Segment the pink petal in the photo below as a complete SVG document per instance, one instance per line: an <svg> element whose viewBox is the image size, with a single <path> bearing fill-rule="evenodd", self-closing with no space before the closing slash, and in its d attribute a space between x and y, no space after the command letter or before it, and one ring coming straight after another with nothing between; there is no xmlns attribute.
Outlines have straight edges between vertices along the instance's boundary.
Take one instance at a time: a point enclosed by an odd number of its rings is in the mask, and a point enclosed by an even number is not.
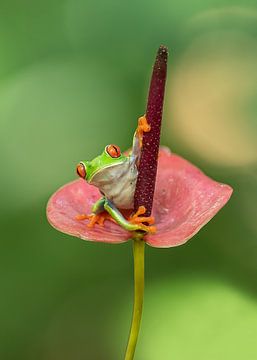
<svg viewBox="0 0 257 360"><path fill-rule="evenodd" d="M181 245L191 238L196 233L224 206L229 199L232 193L232 188L227 185L221 184L211 179L205 175L197 168L184 159L175 154L171 154L169 150L165 148L161 148L159 157L157 177L153 208L153 212L157 228L157 233L153 235L146 235L145 240L148 244L154 247L169 247ZM52 226L62 232L87 240L98 241L110 243L119 243L127 241L131 237L130 233L124 230L119 226L107 220L104 227L97 225L93 228L88 228L86 225L89 220L79 221L75 219L75 215L84 213L89 214L92 206L101 196L100 192L93 186L89 185L81 178L62 187L50 198L47 208L47 217Z"/></svg>
<svg viewBox="0 0 257 360"><path fill-rule="evenodd" d="M183 244L199 231L228 201L233 191L230 186L216 182L205 175L196 167L184 159L175 154L171 154L168 149L162 147L159 158L157 178L153 208L153 212L157 227L157 233L153 235L146 235L145 240L148 244L154 247L168 247L177 246Z"/></svg>
<svg viewBox="0 0 257 360"><path fill-rule="evenodd" d="M98 241L110 243L120 243L126 241L131 237L129 232L124 231L120 226L106 220L104 227L97 225L92 228L87 227L88 220L77 221L74 217L79 214L90 214L92 206L101 196L101 195L97 188L88 184L83 179L79 179L65 185L54 193L50 199L47 206L47 214L48 220L53 227L60 231L80 238L86 240Z"/></svg>

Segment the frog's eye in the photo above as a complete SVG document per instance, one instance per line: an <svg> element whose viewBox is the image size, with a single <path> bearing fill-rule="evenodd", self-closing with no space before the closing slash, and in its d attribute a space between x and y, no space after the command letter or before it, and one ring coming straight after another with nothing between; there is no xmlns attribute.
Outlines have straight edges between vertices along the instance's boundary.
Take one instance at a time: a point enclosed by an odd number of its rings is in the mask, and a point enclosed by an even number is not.
<svg viewBox="0 0 257 360"><path fill-rule="evenodd" d="M79 176L84 179L86 178L86 169L84 164L83 163L79 163L77 166L76 171Z"/></svg>
<svg viewBox="0 0 257 360"><path fill-rule="evenodd" d="M117 158L120 157L121 154L120 149L117 145L110 144L112 145L108 145L106 148L107 153L113 158Z"/></svg>

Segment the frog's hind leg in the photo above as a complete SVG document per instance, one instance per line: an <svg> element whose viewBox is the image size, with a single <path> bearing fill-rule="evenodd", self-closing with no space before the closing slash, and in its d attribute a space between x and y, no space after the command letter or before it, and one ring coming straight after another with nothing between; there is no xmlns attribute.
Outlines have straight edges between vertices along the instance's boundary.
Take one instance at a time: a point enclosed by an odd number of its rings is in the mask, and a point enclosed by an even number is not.
<svg viewBox="0 0 257 360"><path fill-rule="evenodd" d="M104 208L104 204L106 200L105 197L100 198L98 201L96 201L92 207L91 211L93 212L91 213L98 214L104 211L105 210Z"/></svg>
<svg viewBox="0 0 257 360"><path fill-rule="evenodd" d="M106 213L104 206L106 200L105 197L103 197L100 199L93 205L91 214L81 214L76 216L76 219L79 220L83 220L88 219L89 221L90 222L86 225L91 228L96 224L101 225L99 226L104 226L104 221L106 220L110 220L115 222L108 213Z"/></svg>
<svg viewBox="0 0 257 360"><path fill-rule="evenodd" d="M92 209L91 213L95 214L95 215L100 213L104 211L105 210L104 207L105 198L103 197L96 201L92 207ZM84 214L78 214L80 215L76 215L76 219L79 220L83 220L88 219L90 215Z"/></svg>
<svg viewBox="0 0 257 360"><path fill-rule="evenodd" d="M145 217L141 219L143 220L141 221L137 221L137 220L139 213L137 212L134 217L132 216L129 220L125 219L125 218L122 214L115 206L110 200L106 199L104 206L105 209L118 224L123 228L128 231L133 231L140 230L148 232L153 233L157 230L154 226L148 226L153 223L153 218L150 219ZM145 210L140 208L139 212L142 214L146 211ZM148 221L149 225L146 225L142 223Z"/></svg>
<svg viewBox="0 0 257 360"><path fill-rule="evenodd" d="M76 220L89 220L87 226L91 228L96 224L103 226L105 221L108 220L112 221L118 224L123 228L128 231L133 231L140 230L153 233L157 230L154 226L149 226L154 223L154 217L141 217L141 215L145 213L145 207L139 207L138 211L127 220L111 201L104 197L102 197L93 205L91 214L81 214L76 216ZM146 222L150 225L145 225Z"/></svg>

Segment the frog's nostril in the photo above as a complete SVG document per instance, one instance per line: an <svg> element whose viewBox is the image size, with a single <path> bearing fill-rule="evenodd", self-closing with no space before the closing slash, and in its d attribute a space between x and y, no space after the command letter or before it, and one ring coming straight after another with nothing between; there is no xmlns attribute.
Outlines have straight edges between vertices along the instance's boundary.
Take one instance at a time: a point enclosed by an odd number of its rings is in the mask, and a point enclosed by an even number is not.
<svg viewBox="0 0 257 360"><path fill-rule="evenodd" d="M79 163L77 166L76 171L79 176L84 179L86 178L86 169L84 164L83 163Z"/></svg>

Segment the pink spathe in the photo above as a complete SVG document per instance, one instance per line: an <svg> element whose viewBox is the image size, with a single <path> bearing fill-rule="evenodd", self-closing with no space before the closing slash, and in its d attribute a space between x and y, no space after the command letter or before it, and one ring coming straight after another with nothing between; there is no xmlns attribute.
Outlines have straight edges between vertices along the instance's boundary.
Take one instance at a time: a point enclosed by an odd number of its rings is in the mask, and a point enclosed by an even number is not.
<svg viewBox="0 0 257 360"><path fill-rule="evenodd" d="M216 182L202 173L199 169L183 158L170 152L167 148L161 148L159 153L158 166L152 213L155 218L155 224L158 231L154 234L146 234L143 240L152 247L170 247L182 245L200 230L228 201L233 191L230 186ZM131 234L112 222L107 220L103 227L96 225L92 228L87 227L88 220L79 221L75 218L77 214L90 214L92 206L101 196L97 188L88 184L82 178L62 186L49 200L47 208L47 217L52 226L61 232L78 237L85 240L110 243L120 243L131 239Z"/></svg>

